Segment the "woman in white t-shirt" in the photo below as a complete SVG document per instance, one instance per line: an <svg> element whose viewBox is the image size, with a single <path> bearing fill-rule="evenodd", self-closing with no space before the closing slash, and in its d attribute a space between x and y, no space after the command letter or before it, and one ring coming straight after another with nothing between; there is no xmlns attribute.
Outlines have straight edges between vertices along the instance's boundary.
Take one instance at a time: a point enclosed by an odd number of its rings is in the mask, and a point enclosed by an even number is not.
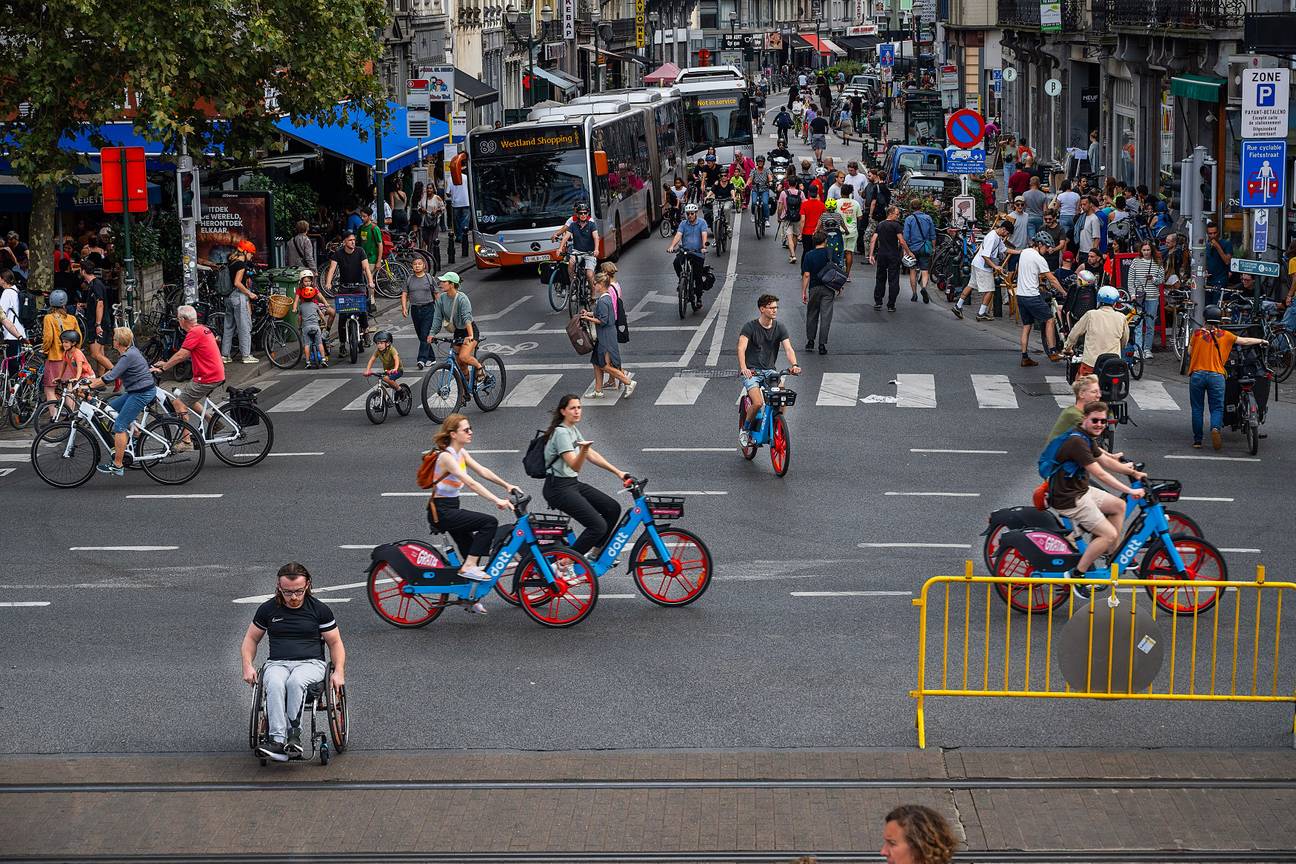
<svg viewBox="0 0 1296 864"><path fill-rule="evenodd" d="M1141 308L1145 317L1139 320L1139 325L1131 335L1138 351L1144 359L1150 358L1152 354L1151 346L1154 323L1159 311L1160 299L1160 286L1165 282L1165 273L1156 244L1150 241L1141 241L1137 247L1139 256L1130 266L1128 273L1128 288L1131 300Z"/></svg>

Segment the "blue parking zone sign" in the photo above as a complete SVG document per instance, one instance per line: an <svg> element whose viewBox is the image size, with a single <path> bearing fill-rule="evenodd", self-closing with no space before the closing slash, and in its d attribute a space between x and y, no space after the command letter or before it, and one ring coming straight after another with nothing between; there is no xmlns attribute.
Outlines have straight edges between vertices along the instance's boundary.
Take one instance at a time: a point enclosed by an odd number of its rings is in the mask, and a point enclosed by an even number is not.
<svg viewBox="0 0 1296 864"><path fill-rule="evenodd" d="M1281 140L1249 140L1241 142L1241 206L1245 208L1273 208L1282 207L1285 198L1286 142Z"/></svg>
<svg viewBox="0 0 1296 864"><path fill-rule="evenodd" d="M957 174L980 174L986 171L985 150L981 148L969 149L962 149L951 147L945 149L946 157L946 172Z"/></svg>

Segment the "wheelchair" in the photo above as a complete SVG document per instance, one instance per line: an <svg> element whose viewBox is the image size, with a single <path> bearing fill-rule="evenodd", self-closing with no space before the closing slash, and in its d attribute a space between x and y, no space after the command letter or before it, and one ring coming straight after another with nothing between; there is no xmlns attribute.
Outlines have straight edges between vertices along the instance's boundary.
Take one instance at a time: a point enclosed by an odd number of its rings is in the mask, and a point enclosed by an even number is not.
<svg viewBox="0 0 1296 864"><path fill-rule="evenodd" d="M328 661L323 681L309 685L304 698L301 717L303 754L291 756L290 761L312 761L317 754L321 765L327 765L335 751L339 753L346 751L348 740L348 719L345 686L336 691L328 684L336 665ZM263 767L269 760L257 752L257 748L268 740L268 719L263 678L265 663L258 668L257 680L253 688L253 703L249 725L249 746ZM309 731L304 722L309 713ZM321 713L327 717L327 723L321 721Z"/></svg>

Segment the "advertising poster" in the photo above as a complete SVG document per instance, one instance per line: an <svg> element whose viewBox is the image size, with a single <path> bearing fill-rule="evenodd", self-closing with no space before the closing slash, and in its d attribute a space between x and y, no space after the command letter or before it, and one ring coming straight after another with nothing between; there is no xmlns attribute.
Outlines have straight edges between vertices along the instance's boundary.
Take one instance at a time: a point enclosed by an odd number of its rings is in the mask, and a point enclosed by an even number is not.
<svg viewBox="0 0 1296 864"><path fill-rule="evenodd" d="M223 192L213 191L204 193L202 200L202 215L197 230L198 258L223 263L241 240L250 240L258 250L251 261L258 267L270 267L272 224L271 193L267 191L253 191Z"/></svg>

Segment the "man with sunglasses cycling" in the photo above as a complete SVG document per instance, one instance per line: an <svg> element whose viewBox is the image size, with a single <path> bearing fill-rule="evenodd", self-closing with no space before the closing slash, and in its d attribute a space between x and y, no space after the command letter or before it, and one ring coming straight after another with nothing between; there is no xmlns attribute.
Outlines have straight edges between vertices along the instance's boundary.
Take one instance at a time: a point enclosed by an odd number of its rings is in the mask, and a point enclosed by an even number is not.
<svg viewBox="0 0 1296 864"><path fill-rule="evenodd" d="M597 257L600 241L600 236L596 222L592 219L588 204L580 203L575 206L573 215L550 239L557 242L562 237L559 249L560 256L569 241L571 243L573 254L569 263L569 275L574 284L576 267L583 264L589 285L593 284L594 272L598 262Z"/></svg>

